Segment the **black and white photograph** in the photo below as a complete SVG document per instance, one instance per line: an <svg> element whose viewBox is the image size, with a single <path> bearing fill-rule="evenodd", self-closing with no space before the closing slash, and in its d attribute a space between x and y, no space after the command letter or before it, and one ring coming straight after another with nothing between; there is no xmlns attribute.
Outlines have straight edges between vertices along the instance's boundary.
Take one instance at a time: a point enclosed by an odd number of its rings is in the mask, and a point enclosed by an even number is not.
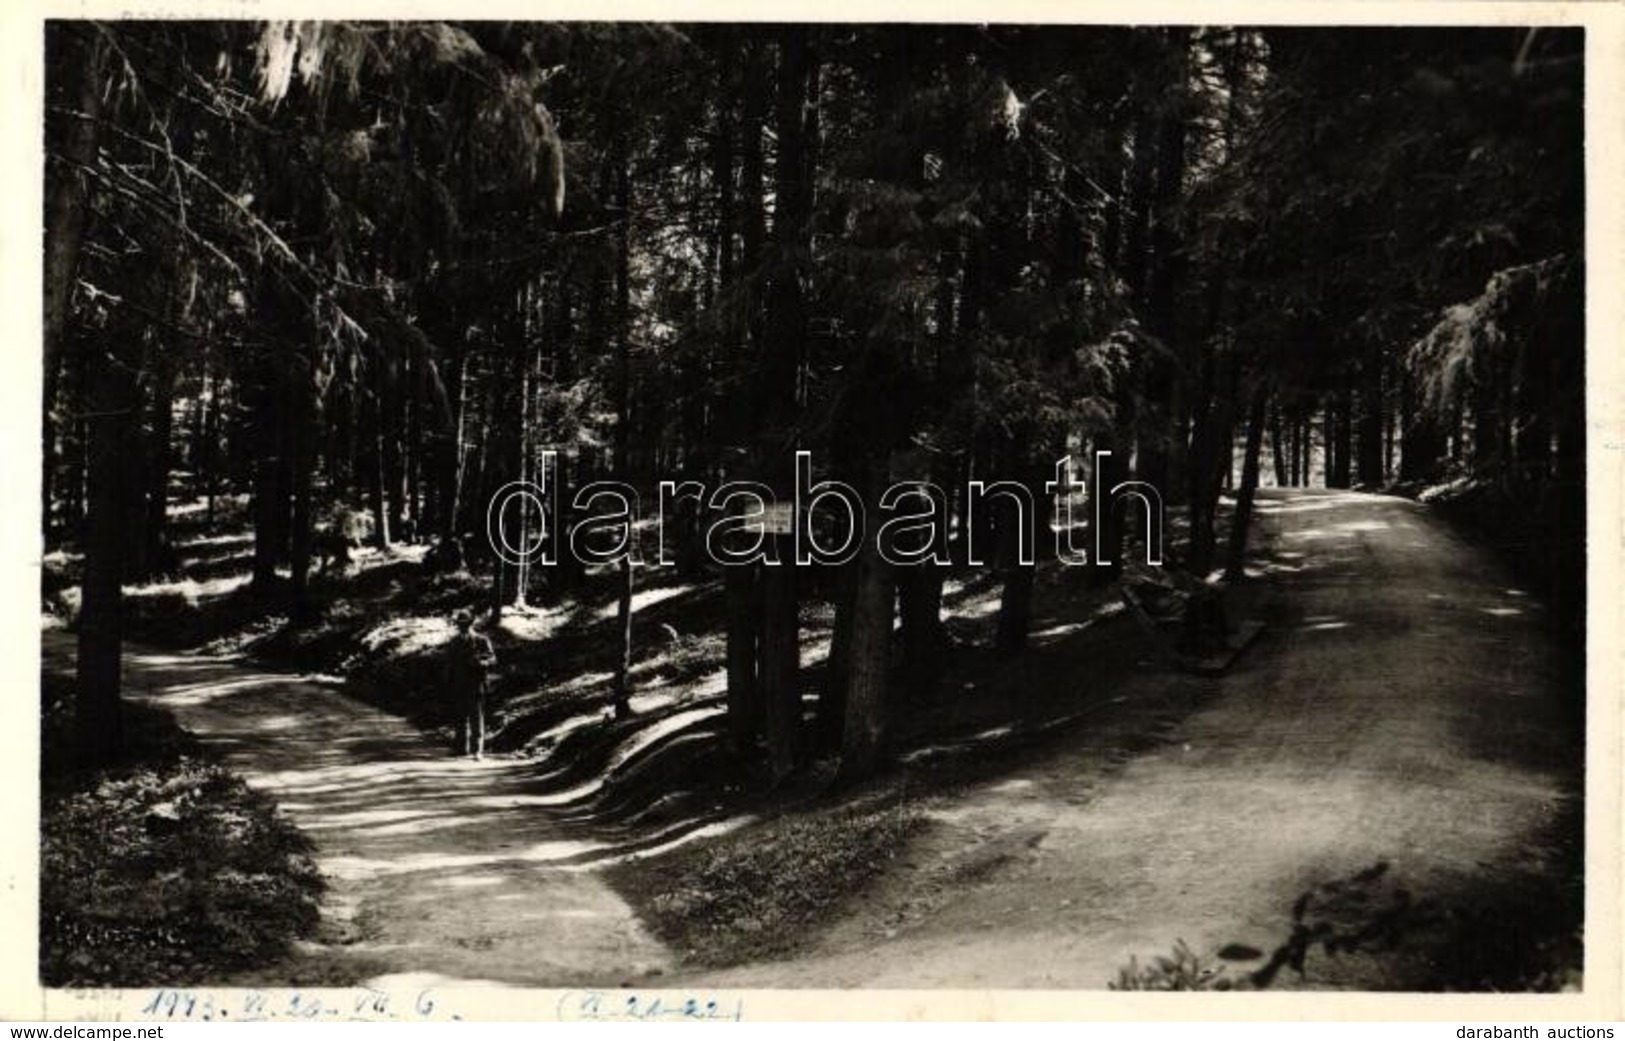
<svg viewBox="0 0 1625 1041"><path fill-rule="evenodd" d="M1042 22L269 20L219 19L51 18L34 24L41 66L39 346L15 344L12 363L41 370L38 485L13 484L11 511L37 511L38 684L37 987L132 994L131 1015L198 1019L200 987L250 995L231 1018L352 1018L314 993L371 993L374 1018L481 1019L450 994L549 989L563 1019L742 1019L756 990L1598 993L1586 889L1619 865L1587 860L1588 713L1588 636L1588 402L1587 208L1610 186L1589 178L1585 24L1047 24Z"/></svg>

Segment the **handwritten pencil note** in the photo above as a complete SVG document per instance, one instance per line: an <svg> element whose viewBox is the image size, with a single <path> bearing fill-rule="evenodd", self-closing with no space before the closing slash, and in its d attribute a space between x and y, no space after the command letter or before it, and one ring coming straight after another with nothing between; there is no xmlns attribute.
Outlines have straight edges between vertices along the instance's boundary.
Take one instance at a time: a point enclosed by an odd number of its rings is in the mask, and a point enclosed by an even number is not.
<svg viewBox="0 0 1625 1041"><path fill-rule="evenodd" d="M365 987L347 990L221 990L162 988L154 991L138 1011L136 1019L165 1022L463 1022L462 1010L452 1007L433 990L393 992ZM706 1022L737 1022L745 1018L742 998L680 992L658 992L573 990L559 997L552 1011L560 1021L650 1022L663 1021ZM537 1009L542 1019L547 1017L546 1005Z"/></svg>
<svg viewBox="0 0 1625 1041"><path fill-rule="evenodd" d="M253 990L218 992L199 990L160 988L139 1011L139 1017L148 1020L186 1022L273 1022L314 1021L353 1022L447 1022L463 1020L460 1013L444 1006L430 989L404 995L366 988L318 994L299 990Z"/></svg>
<svg viewBox="0 0 1625 1041"><path fill-rule="evenodd" d="M560 998L557 1008L560 1021L707 1021L734 1022L744 1020L744 1000L680 994L646 994L635 992L570 991Z"/></svg>

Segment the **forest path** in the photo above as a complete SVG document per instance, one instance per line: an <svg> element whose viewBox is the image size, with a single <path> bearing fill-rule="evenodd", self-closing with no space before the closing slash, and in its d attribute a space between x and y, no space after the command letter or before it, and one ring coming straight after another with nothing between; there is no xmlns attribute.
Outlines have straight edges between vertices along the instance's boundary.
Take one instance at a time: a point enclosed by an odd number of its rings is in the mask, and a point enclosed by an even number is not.
<svg viewBox="0 0 1625 1041"><path fill-rule="evenodd" d="M169 709L312 837L331 888L322 940L244 984L368 982L394 988L479 981L534 986L696 981L738 987L1104 987L1130 959L1166 954L1179 938L1205 958L1233 943L1271 952L1286 939L1299 895L1385 862L1384 877L1346 899L1317 898L1311 916L1356 931L1403 889L1420 901L1483 905L1493 884L1532 894L1560 873L1549 832L1572 795L1579 756L1563 717L1557 657L1540 623L1540 606L1516 589L1497 562L1414 502L1349 492L1267 492L1260 504L1260 569L1268 573L1272 605L1267 634L1160 743L1101 774L1104 739L1086 723L999 777L927 800L938 825L842 920L800 956L717 971L681 967L594 869L627 847L569 818L572 793L539 788L532 763L499 757L477 762L451 756L410 724L341 693L336 683L263 669L246 660L128 650L126 691ZM1400 956L1309 958L1306 976L1285 972L1276 985L1377 988L1414 985L1425 968ZM1176 683L1163 671L1112 677L1111 697L1168 700ZM71 637L47 631L46 655L71 661ZM1080 688L1101 681L1083 670Z"/></svg>
<svg viewBox="0 0 1625 1041"><path fill-rule="evenodd" d="M335 682L259 668L249 661L126 648L125 693L172 711L181 725L219 753L250 785L272 797L291 820L315 841L317 864L330 883L320 940L301 945L292 962L227 982L240 985L350 984L403 988L490 983L532 986L620 983L665 970L669 953L638 922L628 905L590 869L593 861L619 851L614 841L559 822L568 794L538 792L534 764L519 759L454 757L408 722L343 694ZM44 634L46 656L72 661L72 638L55 630Z"/></svg>
<svg viewBox="0 0 1625 1041"><path fill-rule="evenodd" d="M1167 955L1181 938L1210 966L1220 948L1231 947L1230 979L1259 967L1292 933L1294 903L1306 892L1304 924L1343 935L1390 928L1398 949L1367 955L1310 953L1303 973L1279 972L1275 987L1386 989L1437 986L1438 971L1495 971L1519 915L1539 917L1563 872L1552 834L1573 797L1581 757L1560 707L1567 693L1536 605L1485 550L1462 539L1423 506L1402 499L1345 492L1270 491L1261 500L1258 568L1271 575L1269 627L1264 637L1159 744L1101 777L1099 740L1085 724L1051 751L998 778L936 803L937 827L853 914L801 957L697 975L708 984L745 987L1038 987L1103 989L1130 960ZM1173 684L1167 674L1149 669L1111 692L1132 698L1164 697ZM1457 938L1477 914L1500 947L1470 950ZM1427 911L1452 912L1455 932L1428 938Z"/></svg>

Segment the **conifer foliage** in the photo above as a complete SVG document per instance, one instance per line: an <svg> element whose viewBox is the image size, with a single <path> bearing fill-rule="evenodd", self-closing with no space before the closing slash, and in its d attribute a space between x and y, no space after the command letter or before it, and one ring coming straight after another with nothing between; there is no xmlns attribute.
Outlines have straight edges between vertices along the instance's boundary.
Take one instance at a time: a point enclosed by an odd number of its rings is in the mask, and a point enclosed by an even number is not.
<svg viewBox="0 0 1625 1041"><path fill-rule="evenodd" d="M1170 562L1198 576L1243 572L1249 504L1259 483L1419 488L1458 479L1517 492L1550 546L1579 546L1584 455L1581 39L1576 31L1034 26L56 21L47 26L43 524L47 544L84 552L78 663L86 755L106 759L119 748L121 589L174 568L168 517L182 500L245 513L254 540L253 595L283 606L295 626L321 615L324 563L353 541L433 543L425 567L467 566L490 579L491 609L567 596L583 565L514 566L485 547L485 509L497 489L554 461L559 489L624 480L653 504L659 481L753 481L788 494L798 448L870 502L896 480L948 488L954 559L897 566L866 548L841 566L714 566L703 550L709 508L682 504L665 520L678 569L725 585L730 744L765 785L830 751L853 779L876 768L901 691L937 697L943 582L974 534L1001 586L997 649L1018 654L1028 639L1035 579L1003 500L968 501L968 480L1016 482L1043 504L1055 459L1111 452L1109 478L1149 481L1190 523ZM800 610L819 599L834 603L836 635L815 719L804 717ZM622 566L616 710L625 714L639 568ZM1579 581L1580 556L1548 562L1559 581Z"/></svg>

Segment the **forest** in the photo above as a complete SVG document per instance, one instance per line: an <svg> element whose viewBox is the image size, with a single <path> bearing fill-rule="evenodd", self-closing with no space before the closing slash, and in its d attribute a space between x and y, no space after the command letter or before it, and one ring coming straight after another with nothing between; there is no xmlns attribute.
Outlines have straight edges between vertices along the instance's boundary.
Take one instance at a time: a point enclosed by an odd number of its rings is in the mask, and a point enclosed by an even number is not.
<svg viewBox="0 0 1625 1041"><path fill-rule="evenodd" d="M1312 486L1420 499L1474 531L1546 602L1558 641L1583 644L1585 471L1583 36L1582 29L802 24L52 21L46 27L42 521L44 609L73 634L71 761L87 766L119 761L132 726L120 661L132 644L194 648L234 633L296 667L334 672L379 619L479 613L505 663L496 689L515 706L496 721L495 747L516 750L557 722L567 666L595 677L588 702L607 733L628 734L666 669L718 678L706 784L768 795L829 764L833 792L870 782L910 747L912 714L953 712L968 696L956 656L969 641L998 669L1032 655L1054 559L1050 528L1077 524L1108 558L1064 577L1086 599L1154 583L1190 600L1252 582L1263 492ZM611 480L661 504L660 482L746 482L788 499L800 451L874 508L896 481L941 487L949 553L900 566L868 543L839 566L716 562L705 536L733 506L681 497L653 523L573 531L575 512L515 509L519 542L610 547L591 561L567 551L545 566L493 552L487 511L504 486L547 476L559 499ZM1135 480L1158 490L1167 511L1166 559L1148 569L1138 507L1073 511L1048 488L1063 456L1097 489ZM444 722L432 684L402 668L374 680L368 696L419 722ZM967 587L987 591L986 623L970 638L948 624L946 604ZM1038 509L964 493L972 481L1018 485ZM574 609L595 619L591 642L548 624Z"/></svg>

